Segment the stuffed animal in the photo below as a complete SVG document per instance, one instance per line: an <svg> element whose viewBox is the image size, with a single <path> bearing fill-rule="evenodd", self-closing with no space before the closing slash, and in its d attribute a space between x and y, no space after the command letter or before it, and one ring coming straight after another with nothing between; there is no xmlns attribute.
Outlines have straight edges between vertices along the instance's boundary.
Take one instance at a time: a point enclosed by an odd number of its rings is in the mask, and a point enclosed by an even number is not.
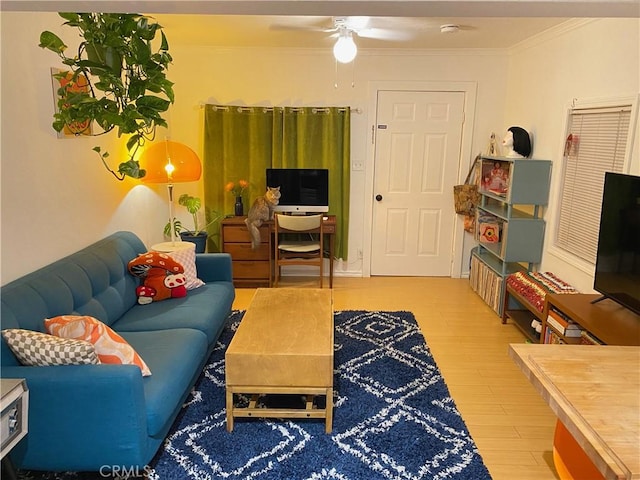
<svg viewBox="0 0 640 480"><path fill-rule="evenodd" d="M128 269L131 274L142 279L142 284L136 288L136 292L139 304L143 305L163 300L169 298L177 298L186 296L187 292L186 285L186 279L183 266L166 254L157 252L149 252L139 256L128 263Z"/></svg>

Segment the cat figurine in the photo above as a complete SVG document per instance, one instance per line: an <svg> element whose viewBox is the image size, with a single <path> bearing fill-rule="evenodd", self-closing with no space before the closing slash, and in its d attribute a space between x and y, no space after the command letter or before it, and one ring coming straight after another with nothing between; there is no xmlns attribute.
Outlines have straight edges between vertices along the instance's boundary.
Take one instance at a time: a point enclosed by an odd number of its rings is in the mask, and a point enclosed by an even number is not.
<svg viewBox="0 0 640 480"><path fill-rule="evenodd" d="M245 222L251 237L252 249L257 249L261 242L260 233L259 229L263 222L273 219L273 208L278 205L281 194L279 186L277 187L268 187L265 195L256 198L248 212Z"/></svg>

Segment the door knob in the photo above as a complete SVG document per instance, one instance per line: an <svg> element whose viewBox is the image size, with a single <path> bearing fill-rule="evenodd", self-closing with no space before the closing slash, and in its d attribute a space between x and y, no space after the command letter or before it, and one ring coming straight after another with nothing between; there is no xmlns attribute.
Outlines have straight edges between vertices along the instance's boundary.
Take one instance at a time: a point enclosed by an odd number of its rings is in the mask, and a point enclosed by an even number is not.
<svg viewBox="0 0 640 480"><path fill-rule="evenodd" d="M380 202L383 198L383 196L379 194L378 193L375 197L376 201Z"/></svg>

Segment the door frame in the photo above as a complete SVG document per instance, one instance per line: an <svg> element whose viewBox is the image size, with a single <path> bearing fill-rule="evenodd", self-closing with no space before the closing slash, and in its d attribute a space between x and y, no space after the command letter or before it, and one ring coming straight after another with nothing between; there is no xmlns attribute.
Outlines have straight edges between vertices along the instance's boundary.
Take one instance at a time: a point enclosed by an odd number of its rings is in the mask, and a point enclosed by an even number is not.
<svg viewBox="0 0 640 480"><path fill-rule="evenodd" d="M371 168L365 170L364 206L363 253L362 273L364 277L371 277L371 261L373 229L373 204L375 167L377 108L378 91L403 91L464 92L464 116L460 152L458 163L458 183L462 183L466 176L471 160L471 154L477 90L477 81L369 81L368 86L369 105L367 121L371 129L371 137L367 143L366 159ZM454 226L451 277L459 279L462 275L464 237L463 218L458 215ZM451 191L451 200L453 203L453 191Z"/></svg>

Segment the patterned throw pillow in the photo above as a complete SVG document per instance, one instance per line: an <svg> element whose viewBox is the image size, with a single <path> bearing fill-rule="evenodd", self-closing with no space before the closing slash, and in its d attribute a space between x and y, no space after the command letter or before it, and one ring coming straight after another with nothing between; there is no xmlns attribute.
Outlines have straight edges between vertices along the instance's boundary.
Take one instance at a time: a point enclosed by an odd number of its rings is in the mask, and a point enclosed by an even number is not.
<svg viewBox="0 0 640 480"><path fill-rule="evenodd" d="M118 334L102 322L90 316L64 315L44 320L45 329L53 335L65 338L70 338L88 341L93 345L102 364L136 364L141 370L143 376L150 376L151 372L146 364L133 348Z"/></svg>
<svg viewBox="0 0 640 480"><path fill-rule="evenodd" d="M2 335L12 351L23 365L32 366L74 365L93 364L99 364L100 362L93 345L89 342L81 340L61 338L51 335L34 331L21 329L7 329L2 331Z"/></svg>
<svg viewBox="0 0 640 480"><path fill-rule="evenodd" d="M186 288L189 290L197 288L205 284L203 281L197 277L197 272L195 262L195 244L191 244L194 246L177 250L171 252L167 252L168 255L183 266L185 275L187 279Z"/></svg>

